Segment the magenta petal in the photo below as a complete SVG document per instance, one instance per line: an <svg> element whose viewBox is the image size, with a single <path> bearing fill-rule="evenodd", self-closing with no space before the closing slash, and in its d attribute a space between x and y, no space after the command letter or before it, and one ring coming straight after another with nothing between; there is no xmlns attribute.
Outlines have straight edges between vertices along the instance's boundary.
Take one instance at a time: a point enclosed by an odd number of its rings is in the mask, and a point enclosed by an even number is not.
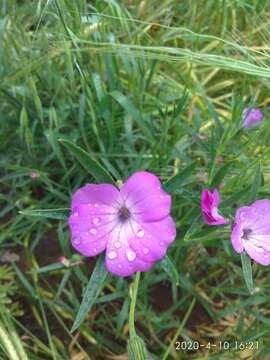
<svg viewBox="0 0 270 360"><path fill-rule="evenodd" d="M122 197L125 201L126 206L130 209L131 214L135 215L138 220L141 219L141 221L156 221L162 219L168 215L170 210L171 204L171 199L170 195L165 192L161 187L159 179L154 175L148 172L142 171L144 172L138 172L132 175L124 184L121 189L121 193Z"/></svg>
<svg viewBox="0 0 270 360"><path fill-rule="evenodd" d="M219 193L217 189L213 190L213 195L208 189L204 189L202 193L201 204L201 206L204 222L209 225L225 225L229 223L228 219L227 219L219 214L218 209L219 197Z"/></svg>
<svg viewBox="0 0 270 360"><path fill-rule="evenodd" d="M175 240L176 232L175 224L171 217L168 216L161 221L155 222L138 224L136 221L131 222L132 232L133 232L130 237L129 240L130 247L135 251L138 257L144 261L149 262L154 262L164 257L166 253L168 246Z"/></svg>
<svg viewBox="0 0 270 360"><path fill-rule="evenodd" d="M270 265L270 201L266 199L255 201L252 205L239 208L236 213L235 220L235 225L232 232L231 240L235 251L239 252L244 249L252 259L262 265Z"/></svg>
<svg viewBox="0 0 270 360"><path fill-rule="evenodd" d="M246 243L245 246L245 251L247 252L251 259L264 266L266 266L270 264L270 257L268 253L261 247L254 246L252 243Z"/></svg>
<svg viewBox="0 0 270 360"><path fill-rule="evenodd" d="M75 207L68 220L70 228L73 247L84 256L93 256L98 254L104 250L106 245L108 236L113 229L117 225L115 212L108 212L108 207L100 205L97 206L88 204L88 205L83 204Z"/></svg>
<svg viewBox="0 0 270 360"><path fill-rule="evenodd" d="M108 184L86 184L85 186L79 189L73 194L71 206L72 210L75 206L82 204L100 204L111 207L117 207L120 194L118 189L112 185Z"/></svg>
<svg viewBox="0 0 270 360"><path fill-rule="evenodd" d="M234 250L238 253L239 253L243 252L244 248L241 239L242 231L240 226L238 224L234 224L233 227L233 229L231 235L231 239Z"/></svg>
<svg viewBox="0 0 270 360"><path fill-rule="evenodd" d="M255 125L263 120L263 114L259 109L255 108L251 109L248 108L244 108L242 113L243 123L243 127L245 128L249 128Z"/></svg>
<svg viewBox="0 0 270 360"><path fill-rule="evenodd" d="M118 276L129 276L133 274L138 271L147 271L152 267L153 263L149 262L145 262L140 259L135 251L130 247L128 239L129 239L132 233L131 227L128 225L121 225L117 227L117 231L112 232L109 239L106 250L106 256L105 260L107 269L112 273Z"/></svg>

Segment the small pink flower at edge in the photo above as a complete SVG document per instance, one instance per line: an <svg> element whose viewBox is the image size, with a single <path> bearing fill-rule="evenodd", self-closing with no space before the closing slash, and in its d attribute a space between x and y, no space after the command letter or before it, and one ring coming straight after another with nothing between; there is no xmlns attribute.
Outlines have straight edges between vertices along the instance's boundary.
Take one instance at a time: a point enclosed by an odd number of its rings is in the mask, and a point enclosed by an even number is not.
<svg viewBox="0 0 270 360"><path fill-rule="evenodd" d="M72 197L71 208L72 212L68 220L71 234L71 241L74 248L81 254L85 256L95 256L105 251L105 261L108 271L118 276L128 276L138 271L147 271L159 260L165 256L168 247L174 240L176 236L176 229L174 221L170 215L171 197L161 187L160 181L154 174L144 171L135 173L122 185L120 190L110 184L88 184L76 191Z"/></svg>
<svg viewBox="0 0 270 360"><path fill-rule="evenodd" d="M30 177L33 179L35 179L41 176L40 175L38 172L34 171L33 170L30 174Z"/></svg>
<svg viewBox="0 0 270 360"><path fill-rule="evenodd" d="M270 264L270 220L269 222L270 214L270 200L262 199L263 200L258 200L249 206L241 207L237 209L232 229L231 238L232 245L235 251L239 253L246 251L250 258L260 264L265 266Z"/></svg>
<svg viewBox="0 0 270 360"><path fill-rule="evenodd" d="M263 119L263 113L257 108L244 108L242 113L243 125L244 128L249 128L262 121Z"/></svg>
<svg viewBox="0 0 270 360"><path fill-rule="evenodd" d="M204 222L209 225L225 225L229 223L228 219L222 216L218 213L219 193L217 189L214 189L213 193L211 193L208 189L204 189L202 193L201 202L201 206Z"/></svg>

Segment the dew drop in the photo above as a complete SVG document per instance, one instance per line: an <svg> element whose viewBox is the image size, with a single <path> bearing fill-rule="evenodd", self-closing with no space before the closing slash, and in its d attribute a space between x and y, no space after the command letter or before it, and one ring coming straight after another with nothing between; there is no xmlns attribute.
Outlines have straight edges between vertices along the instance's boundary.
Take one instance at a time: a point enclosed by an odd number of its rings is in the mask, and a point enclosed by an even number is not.
<svg viewBox="0 0 270 360"><path fill-rule="evenodd" d="M114 245L116 248L120 248L121 244L120 242L115 242Z"/></svg>
<svg viewBox="0 0 270 360"><path fill-rule="evenodd" d="M99 207L99 206L96 202L94 205L95 208Z"/></svg>
<svg viewBox="0 0 270 360"><path fill-rule="evenodd" d="M89 207L93 205L90 203L87 204Z"/></svg>
<svg viewBox="0 0 270 360"><path fill-rule="evenodd" d="M95 235L97 234L97 230L95 228L91 228L89 231L90 234Z"/></svg>
<svg viewBox="0 0 270 360"><path fill-rule="evenodd" d="M134 261L136 257L136 253L132 250L131 249L127 249L126 252L127 257L129 261Z"/></svg>
<svg viewBox="0 0 270 360"><path fill-rule="evenodd" d="M160 199L163 199L164 197L164 195L160 195Z"/></svg>
<svg viewBox="0 0 270 360"><path fill-rule="evenodd" d="M76 211L73 215L75 216L73 217L78 217L79 215L80 214Z"/></svg>
<svg viewBox="0 0 270 360"><path fill-rule="evenodd" d="M81 241L80 237L76 237L73 239L73 243L76 245L78 245L82 242Z"/></svg>
<svg viewBox="0 0 270 360"><path fill-rule="evenodd" d="M108 258L112 260L113 259L117 258L118 255L117 254L115 251L110 251L112 252L109 252L107 256L108 256Z"/></svg>
<svg viewBox="0 0 270 360"><path fill-rule="evenodd" d="M94 225L98 225L101 221L102 220L98 217L95 217L92 222L93 222Z"/></svg>
<svg viewBox="0 0 270 360"><path fill-rule="evenodd" d="M137 231L137 236L141 238L144 237L144 230L140 229Z"/></svg>
<svg viewBox="0 0 270 360"><path fill-rule="evenodd" d="M268 258L269 256L270 255L264 254L264 258Z"/></svg>
<svg viewBox="0 0 270 360"><path fill-rule="evenodd" d="M264 249L260 247L256 247L255 249L257 253L263 253L264 251Z"/></svg>
<svg viewBox="0 0 270 360"><path fill-rule="evenodd" d="M97 248L95 246L94 250L95 254L97 252Z"/></svg>
<svg viewBox="0 0 270 360"><path fill-rule="evenodd" d="M151 239L152 237L151 233L150 235L149 233L148 238Z"/></svg>
<svg viewBox="0 0 270 360"><path fill-rule="evenodd" d="M165 244L164 241L161 241L160 244L162 246L166 245Z"/></svg>
<svg viewBox="0 0 270 360"><path fill-rule="evenodd" d="M244 219L245 218L245 214L246 213L242 212L240 214L240 219Z"/></svg>
<svg viewBox="0 0 270 360"><path fill-rule="evenodd" d="M146 256L149 252L149 249L148 248L144 248L143 251L143 252Z"/></svg>

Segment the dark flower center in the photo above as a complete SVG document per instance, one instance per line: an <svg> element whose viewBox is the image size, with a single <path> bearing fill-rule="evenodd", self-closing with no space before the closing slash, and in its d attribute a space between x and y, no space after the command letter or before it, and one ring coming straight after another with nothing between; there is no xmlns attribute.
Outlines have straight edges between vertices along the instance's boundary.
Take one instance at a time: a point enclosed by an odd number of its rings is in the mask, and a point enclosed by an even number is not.
<svg viewBox="0 0 270 360"><path fill-rule="evenodd" d="M130 218L130 212L128 208L124 207L122 207L119 211L119 217L120 221L124 222Z"/></svg>
<svg viewBox="0 0 270 360"><path fill-rule="evenodd" d="M252 232L252 230L248 228L244 228L246 229L243 229L243 233L242 238L245 240L249 240L249 236Z"/></svg>

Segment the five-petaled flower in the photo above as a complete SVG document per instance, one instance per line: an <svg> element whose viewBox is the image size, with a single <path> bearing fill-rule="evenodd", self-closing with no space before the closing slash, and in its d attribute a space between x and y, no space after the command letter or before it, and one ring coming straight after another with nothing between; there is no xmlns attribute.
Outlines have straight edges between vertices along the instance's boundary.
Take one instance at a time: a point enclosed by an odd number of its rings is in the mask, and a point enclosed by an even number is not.
<svg viewBox="0 0 270 360"><path fill-rule="evenodd" d="M211 193L208 189L204 189L202 193L201 201L201 205L204 222L209 225L225 225L229 223L228 219L222 216L218 213L219 193L217 189L214 189L213 193Z"/></svg>
<svg viewBox="0 0 270 360"><path fill-rule="evenodd" d="M263 113L257 108L244 108L242 113L243 125L244 128L249 128L262 121L263 119Z"/></svg>
<svg viewBox="0 0 270 360"><path fill-rule="evenodd" d="M119 276L128 276L138 271L148 271L156 261L164 257L168 246L174 241L176 234L175 223L170 215L171 197L162 188L159 180L154 174L144 171L135 173L123 184L120 190L110 184L88 184L76 191L72 196L71 213L68 222L70 227L72 246L80 253L85 256L95 256L106 250L105 262L107 269L112 273Z"/></svg>
<svg viewBox="0 0 270 360"><path fill-rule="evenodd" d="M255 201L252 205L238 208L236 212L231 235L231 239L234 250L238 253L245 251L253 260L262 265L270 265L270 200L263 199Z"/></svg>

